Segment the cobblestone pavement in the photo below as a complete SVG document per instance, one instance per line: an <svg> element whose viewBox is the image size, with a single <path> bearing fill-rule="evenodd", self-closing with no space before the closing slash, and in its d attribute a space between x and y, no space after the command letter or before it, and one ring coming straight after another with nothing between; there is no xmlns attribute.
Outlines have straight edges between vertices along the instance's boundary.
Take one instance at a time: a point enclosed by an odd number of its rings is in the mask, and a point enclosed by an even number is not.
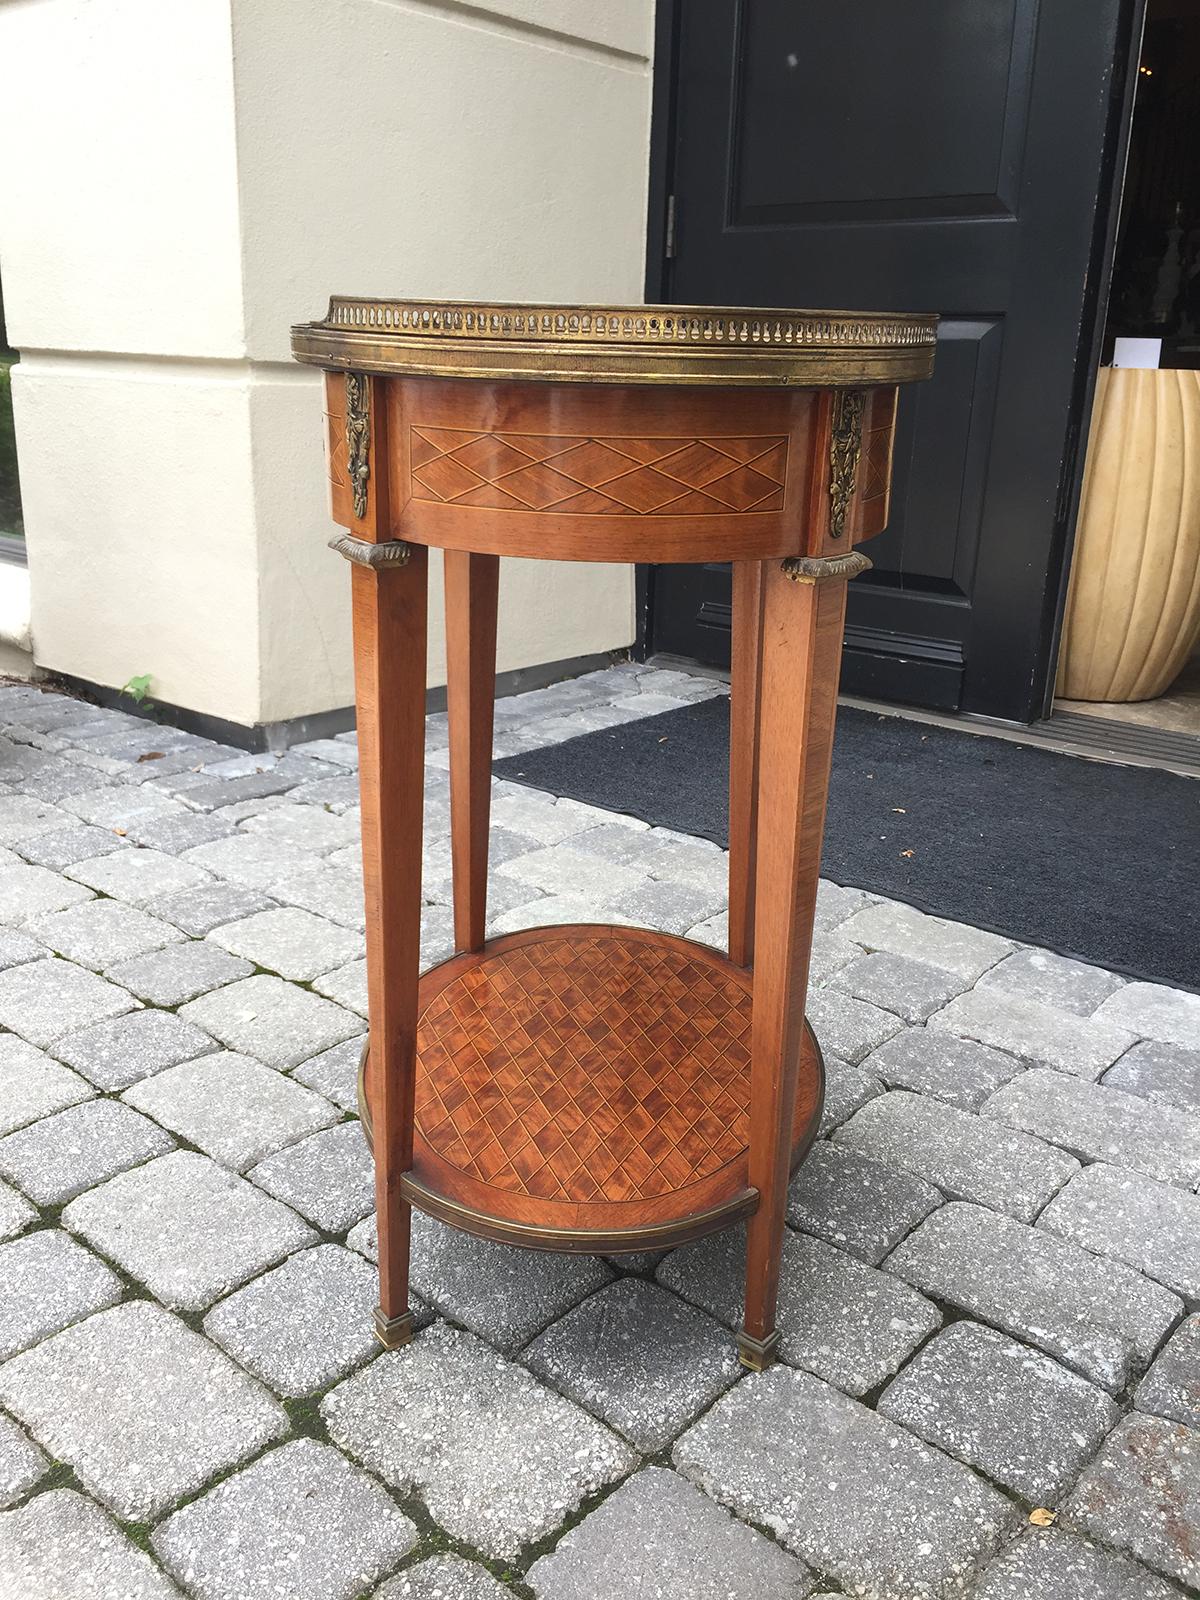
<svg viewBox="0 0 1200 1600"><path fill-rule="evenodd" d="M0 687L0 1271L0 1555L1 1600L356 1600L497 1600L508 1593L545 1600L753 1600L841 1594L880 1600L1167 1600L1200 1585L1200 998L1117 976L836 884L822 885L810 1012L830 1060L825 1134L793 1183L782 1278L783 1363L762 1376L738 1371L728 1329L740 1316L740 1242L736 1233L625 1262L545 1256L482 1243L418 1218L413 1252L422 1330L410 1348L382 1354L371 1341L374 1235L369 1161L354 1121L354 1074L366 1012L353 735L261 758L26 686ZM724 936L724 855L710 844L501 781L495 784L492 915L496 931L562 919L648 920L720 946ZM499 703L496 747L506 754L724 691L714 680L624 665ZM451 927L445 718L429 718L424 959L448 954Z"/></svg>

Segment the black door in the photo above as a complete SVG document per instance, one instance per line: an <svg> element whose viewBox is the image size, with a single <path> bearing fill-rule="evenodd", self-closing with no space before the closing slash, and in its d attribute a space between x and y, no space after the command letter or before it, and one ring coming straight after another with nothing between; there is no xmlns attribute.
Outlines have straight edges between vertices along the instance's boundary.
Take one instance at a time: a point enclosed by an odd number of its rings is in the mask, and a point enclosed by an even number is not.
<svg viewBox="0 0 1200 1600"><path fill-rule="evenodd" d="M1090 389L1118 166L1129 122L1129 62L1140 17L1138 0L677 0L658 59L649 298L685 303L938 311L944 315L933 382L901 391L891 525L870 547L874 569L851 585L842 688L853 693L1029 721L1046 709L1064 561L1074 515L1079 431ZM664 567L651 574L652 646L717 663L728 662L729 571Z"/></svg>

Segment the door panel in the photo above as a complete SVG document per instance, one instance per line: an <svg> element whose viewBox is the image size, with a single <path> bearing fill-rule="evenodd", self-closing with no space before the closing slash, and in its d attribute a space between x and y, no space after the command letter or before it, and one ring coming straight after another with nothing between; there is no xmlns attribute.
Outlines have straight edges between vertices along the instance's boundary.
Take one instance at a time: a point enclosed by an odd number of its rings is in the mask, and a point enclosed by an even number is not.
<svg viewBox="0 0 1200 1600"><path fill-rule="evenodd" d="M869 547L875 569L851 585L844 684L853 691L1022 719L1040 714L1048 680L1055 609L1073 503L1079 420L1088 390L1115 165L1128 126L1122 63L1130 50L1137 0L699 0L677 6L673 129L655 125L675 196L676 251L648 291L671 302L939 311L943 319L934 379L901 391L891 524ZM654 647L717 662L727 657L728 572L663 568L654 577Z"/></svg>

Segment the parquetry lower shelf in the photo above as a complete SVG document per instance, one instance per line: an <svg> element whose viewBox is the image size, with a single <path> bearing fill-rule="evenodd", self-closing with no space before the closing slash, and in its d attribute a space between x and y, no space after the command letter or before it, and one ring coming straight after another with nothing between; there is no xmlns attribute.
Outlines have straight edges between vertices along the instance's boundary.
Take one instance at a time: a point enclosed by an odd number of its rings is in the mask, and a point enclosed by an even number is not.
<svg viewBox="0 0 1200 1600"><path fill-rule="evenodd" d="M414 1162L401 1186L416 1207L486 1237L556 1250L613 1251L665 1247L702 1235L754 1210L757 1195L748 1182L751 977L716 951L681 938L632 928L577 925L534 929L502 937L434 968L420 981ZM822 1065L816 1040L806 1027L793 1126L793 1165L815 1137L822 1090ZM370 1139L373 1082L367 1054L360 1086L364 1125Z"/></svg>

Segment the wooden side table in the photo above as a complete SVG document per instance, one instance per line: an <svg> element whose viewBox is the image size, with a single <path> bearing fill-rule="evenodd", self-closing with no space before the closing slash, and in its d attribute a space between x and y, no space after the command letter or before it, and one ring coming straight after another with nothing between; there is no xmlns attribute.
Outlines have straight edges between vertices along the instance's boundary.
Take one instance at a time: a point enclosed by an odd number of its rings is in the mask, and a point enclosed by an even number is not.
<svg viewBox="0 0 1200 1600"><path fill-rule="evenodd" d="M363 1117L374 1146L379 1230L379 1339L392 1348L412 1336L408 1278L411 1206L484 1237L550 1250L615 1253L675 1245L746 1218L749 1236L741 1360L756 1369L772 1361L788 1177L817 1133L824 1085L821 1058L804 1009L848 578L871 564L854 546L886 524L897 385L931 373L936 317L660 307L621 308L487 305L333 298L327 318L292 330L296 358L325 368L332 514L346 532L331 542L352 564L370 1020ZM729 956L661 932L598 925L545 927L485 940L497 594L500 556L582 561L734 563ZM444 550L456 956L419 978L428 547Z"/></svg>

